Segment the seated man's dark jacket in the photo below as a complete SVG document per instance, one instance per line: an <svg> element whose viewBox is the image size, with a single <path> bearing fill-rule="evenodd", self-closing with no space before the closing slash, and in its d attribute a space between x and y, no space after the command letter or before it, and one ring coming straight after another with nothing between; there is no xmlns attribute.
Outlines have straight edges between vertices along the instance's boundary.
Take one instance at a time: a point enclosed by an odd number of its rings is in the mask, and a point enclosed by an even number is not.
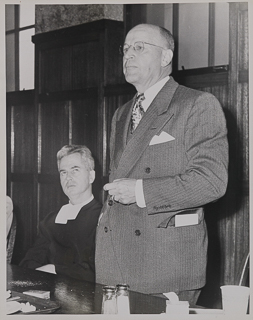
<svg viewBox="0 0 253 320"><path fill-rule="evenodd" d="M95 281L95 244L96 228L101 209L101 205L94 199L89 203L82 207L75 220L68 220L66 224L61 224L55 223L55 219L59 211L50 213L41 221L40 226L39 234L33 247L29 249L24 259L21 261L20 266L34 269L47 264L54 264L56 269L56 274L64 274L79 279L90 281Z"/></svg>

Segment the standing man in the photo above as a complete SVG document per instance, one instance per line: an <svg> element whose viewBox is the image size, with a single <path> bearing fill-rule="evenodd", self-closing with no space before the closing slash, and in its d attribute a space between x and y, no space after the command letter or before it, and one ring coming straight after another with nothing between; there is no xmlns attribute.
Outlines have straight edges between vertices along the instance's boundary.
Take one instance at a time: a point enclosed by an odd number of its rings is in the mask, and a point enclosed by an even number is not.
<svg viewBox="0 0 253 320"><path fill-rule="evenodd" d="M57 161L61 184L63 191L69 199L69 204L65 205L59 210L49 213L41 223L38 237L33 247L29 249L25 257L20 264L21 266L52 273L63 274L76 278L91 281L95 281L95 238L97 222L102 206L94 198L92 192L92 184L95 178L94 164L94 160L89 149L85 146L77 145L66 145L57 154Z"/></svg>
<svg viewBox="0 0 253 320"><path fill-rule="evenodd" d="M227 133L224 115L220 104L213 95L181 86L170 76L174 45L173 37L168 30L154 25L140 24L131 29L126 37L123 49L123 69L126 81L134 85L137 91L136 97L116 110L113 118L110 145L110 172L109 183L103 187L109 194L108 200L104 205L97 231L96 246L96 282L106 284L128 283L131 290L152 294L159 294L173 291L177 293L180 300L187 300L194 305L206 280L207 246L207 234L203 206L218 199L224 195L227 185L228 154Z"/></svg>

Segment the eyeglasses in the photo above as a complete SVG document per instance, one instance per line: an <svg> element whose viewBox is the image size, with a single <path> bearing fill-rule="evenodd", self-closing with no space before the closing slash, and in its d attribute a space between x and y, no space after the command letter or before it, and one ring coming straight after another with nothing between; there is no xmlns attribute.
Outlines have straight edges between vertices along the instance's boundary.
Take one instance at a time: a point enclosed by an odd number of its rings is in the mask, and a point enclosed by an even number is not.
<svg viewBox="0 0 253 320"><path fill-rule="evenodd" d="M119 48L120 54L125 55L127 53L131 46L132 46L134 50L138 53L142 53L145 47L144 44L146 44L161 48L162 49L166 49L162 47L157 45L141 41L138 41L133 44L135 45L131 45L125 44Z"/></svg>

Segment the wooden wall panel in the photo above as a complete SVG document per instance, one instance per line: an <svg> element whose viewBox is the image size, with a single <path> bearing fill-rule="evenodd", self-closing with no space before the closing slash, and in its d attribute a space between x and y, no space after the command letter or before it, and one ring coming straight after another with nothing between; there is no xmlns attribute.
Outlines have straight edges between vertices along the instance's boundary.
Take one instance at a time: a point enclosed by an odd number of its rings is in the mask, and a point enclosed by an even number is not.
<svg viewBox="0 0 253 320"><path fill-rule="evenodd" d="M39 206L38 210L39 214L39 220L42 220L47 214L53 211L58 209L63 205L68 203L68 199L67 197L63 192L60 183L60 179L58 174L54 180L54 183L50 182L51 183L40 183L38 192L39 196ZM39 221L38 222L37 226L38 228Z"/></svg>
<svg viewBox="0 0 253 320"><path fill-rule="evenodd" d="M72 144L85 144L91 151L96 158L98 154L97 144L98 138L98 123L97 110L98 106L97 97L92 97L90 98L85 98L78 100L74 100L71 102L72 110Z"/></svg>
<svg viewBox="0 0 253 320"><path fill-rule="evenodd" d="M61 60L62 58L61 64L65 66L64 68L61 68L61 85L59 89L59 91L70 90L72 89L72 79L73 75L72 66L72 48L68 46L66 46L61 49Z"/></svg>
<svg viewBox="0 0 253 320"><path fill-rule="evenodd" d="M13 200L14 208L14 212L16 216L17 220L17 226L16 241L13 255L13 259L12 263L17 264L25 254L27 250L31 245L34 241L36 233L36 209L34 201L34 184L30 182L11 182L11 197Z"/></svg>
<svg viewBox="0 0 253 320"><path fill-rule="evenodd" d="M35 116L34 105L30 104L22 104L20 105L16 105L11 107L11 134L12 138L11 145L12 171L12 173L30 173L34 171L34 153L29 150L34 150L35 146L35 140L34 136L35 132L34 127Z"/></svg>
<svg viewBox="0 0 253 320"><path fill-rule="evenodd" d="M30 90L14 93L7 93L7 107L6 111L7 115L6 119L7 139L7 193L12 199L14 207L14 213L17 219L17 226L16 243L13 256L12 263L18 263L26 251L28 246L34 239L34 229L36 229L36 206L34 202L34 171L36 171L34 164L35 159L34 151L36 147L35 128L34 124L36 121L34 105L34 91Z"/></svg>
<svg viewBox="0 0 253 320"><path fill-rule="evenodd" d="M110 31L112 32L106 34L106 38L105 41L111 44L105 47L107 60L106 59L104 67L105 69L105 85L109 85L116 84L125 83L125 79L123 74L122 61L122 56L119 49L120 45L123 45L124 40L123 29L117 29Z"/></svg>
<svg viewBox="0 0 253 320"><path fill-rule="evenodd" d="M212 94L218 99L220 103L223 108L225 114L226 116L226 110L228 107L228 85L226 84L222 84L224 85L208 87L201 89L203 88L199 88L199 90L202 90L208 92Z"/></svg>
<svg viewBox="0 0 253 320"><path fill-rule="evenodd" d="M45 49L41 51L41 71L43 75L41 78L41 89L40 93L44 93L56 92L66 90L71 90L82 89L82 88L95 86L99 83L101 75L103 74L103 68L101 59L100 58L101 52L98 40L69 46L66 45L61 48L55 48ZM63 64L65 68L62 68Z"/></svg>
<svg viewBox="0 0 253 320"><path fill-rule="evenodd" d="M249 104L249 83L240 83L238 86L238 95L237 112L238 134L238 146L237 146L240 151L238 154L238 162L242 164L237 173L238 175L238 179L247 180L249 179L249 112L248 108Z"/></svg>
<svg viewBox="0 0 253 320"><path fill-rule="evenodd" d="M62 62L66 63L66 68L68 65L65 60L64 62L62 57L66 57L66 50L64 52L59 48L53 48L41 52L41 70L43 70L43 76L41 80L41 89L40 93L45 91L46 93L51 92L58 91L62 90L62 82L64 78L64 87L67 89L71 89L71 83L70 78L67 84L66 83L67 78L63 77L63 73ZM65 55L63 54L61 53L65 53Z"/></svg>
<svg viewBox="0 0 253 320"><path fill-rule="evenodd" d="M71 123L72 121L71 138L70 143L75 144L83 144L87 146L91 151L95 162L95 168L96 176L95 180L93 184L93 194L97 199L101 199L101 191L103 183L102 180L102 168L100 158L100 151L99 147L102 142L101 140L101 133L102 129L98 126L98 102L97 96L70 101L71 109Z"/></svg>
<svg viewBox="0 0 253 320"><path fill-rule="evenodd" d="M248 72L249 62L249 43L248 38L249 34L248 17L248 12L247 3L243 3L245 4L241 4L240 9L238 13L239 27L239 35L238 33L239 41L239 48L243 49L239 51L239 69L242 70L247 70Z"/></svg>
<svg viewBox="0 0 253 320"><path fill-rule="evenodd" d="M38 172L45 173L55 173L57 168L56 163L56 154L60 149L64 145L68 144L69 140L69 103L64 101L59 102L43 103L40 107L39 121L41 129L41 139L40 136L40 132L38 139L42 141L38 143L41 144L41 156L39 153L39 162L41 160L41 170Z"/></svg>
<svg viewBox="0 0 253 320"><path fill-rule="evenodd" d="M248 13L247 3L230 3L230 58L229 89L228 104L234 123L230 123L230 131L232 134L230 137L231 153L231 168L230 172L231 176L231 201L235 205L231 210L230 220L226 219L229 226L229 234L225 241L225 256L224 279L224 284L233 284L236 280L236 276L241 265L242 259L249 249L249 230L246 221L249 220L249 190L248 185L249 181L248 172L248 130L249 126L248 119L249 106L248 97L248 29L248 21L247 17ZM240 80L240 75L243 71L246 75Z"/></svg>
<svg viewBox="0 0 253 320"><path fill-rule="evenodd" d="M231 253L230 250L227 254L226 265L232 265L232 273L229 279L225 279L228 284L236 280L236 276L241 266L240 262L242 262L245 255L249 250L249 131L249 120L248 116L249 108L249 100L248 83L238 83L237 90L237 100L234 106L234 113L236 120L236 127L233 129L236 130L235 138L234 142L235 146L235 155L234 159L235 163L234 182L235 198L234 221L232 233L234 235L230 239L233 244L234 256L234 260L228 258Z"/></svg>
<svg viewBox="0 0 253 320"><path fill-rule="evenodd" d="M72 81L73 85L73 89L81 89L87 87L97 86L101 79L101 75L103 74L103 61L101 61L101 56L102 52L98 42L93 41L91 42L87 42L78 44L73 46L72 50L73 54L72 67L73 76Z"/></svg>

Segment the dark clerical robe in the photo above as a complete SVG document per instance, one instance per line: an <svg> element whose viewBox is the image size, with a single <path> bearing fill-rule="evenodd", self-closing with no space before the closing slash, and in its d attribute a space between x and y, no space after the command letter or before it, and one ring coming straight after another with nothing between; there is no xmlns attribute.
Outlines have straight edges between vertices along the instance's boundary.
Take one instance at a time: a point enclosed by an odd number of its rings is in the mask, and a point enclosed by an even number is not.
<svg viewBox="0 0 253 320"><path fill-rule="evenodd" d="M20 266L34 269L47 264L55 264L55 269L57 274L64 274L79 279L90 281L95 281L95 240L97 224L101 209L101 205L94 198L92 201L82 207L75 220L68 220L66 224L61 224L55 223L55 219L58 213L58 211L50 213L41 221L40 226L39 234L33 247L29 249L24 259L21 261Z"/></svg>

